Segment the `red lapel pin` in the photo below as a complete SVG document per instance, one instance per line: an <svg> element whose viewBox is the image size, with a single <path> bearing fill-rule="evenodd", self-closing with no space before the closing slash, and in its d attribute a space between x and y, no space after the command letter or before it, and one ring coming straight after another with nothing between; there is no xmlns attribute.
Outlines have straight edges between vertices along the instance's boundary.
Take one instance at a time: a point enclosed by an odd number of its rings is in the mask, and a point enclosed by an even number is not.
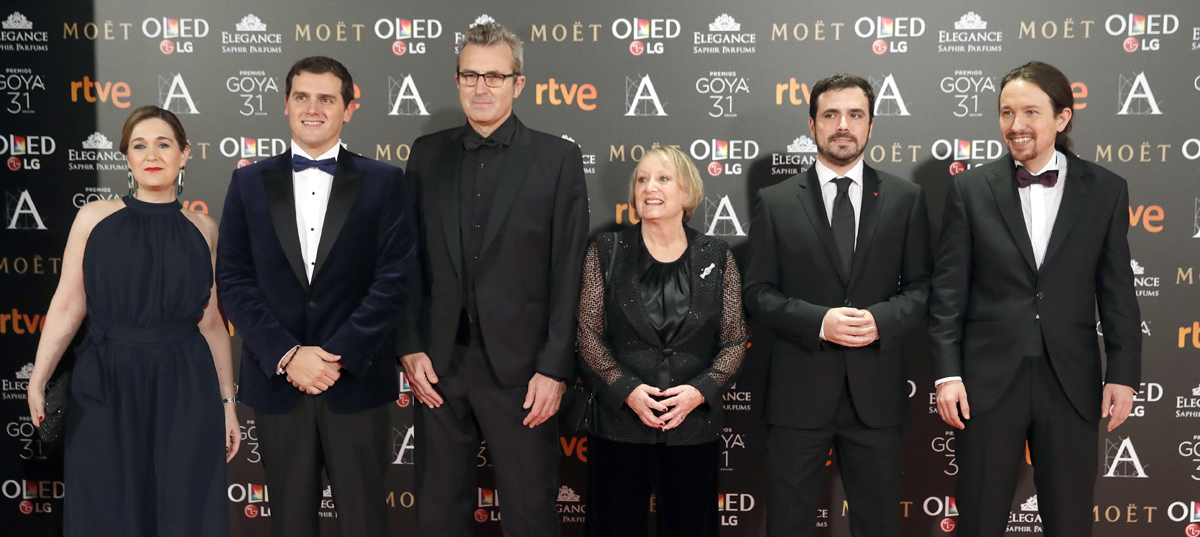
<svg viewBox="0 0 1200 537"><path fill-rule="evenodd" d="M874 192L873 195L876 196L879 194L876 192Z"/></svg>

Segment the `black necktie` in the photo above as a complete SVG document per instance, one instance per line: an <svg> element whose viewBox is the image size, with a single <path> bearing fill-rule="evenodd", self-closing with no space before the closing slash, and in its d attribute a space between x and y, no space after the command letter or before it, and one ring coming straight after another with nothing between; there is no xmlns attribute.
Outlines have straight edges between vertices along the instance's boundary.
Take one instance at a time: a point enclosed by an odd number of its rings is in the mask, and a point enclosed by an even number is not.
<svg viewBox="0 0 1200 537"><path fill-rule="evenodd" d="M298 154L293 154L292 159L292 167L294 172L301 172L313 168L317 168L323 172L333 176L337 166L337 162L335 158L330 158L318 160L313 160Z"/></svg>
<svg viewBox="0 0 1200 537"><path fill-rule="evenodd" d="M1053 188L1056 184L1058 176L1058 170L1049 170L1037 175L1033 175L1028 169L1023 166L1017 166L1016 177L1019 188L1025 188L1035 183L1039 183L1048 188Z"/></svg>
<svg viewBox="0 0 1200 537"><path fill-rule="evenodd" d="M832 180L837 185L837 194L834 200L831 221L831 227L840 258L842 275L848 279L855 247L856 221L853 207L848 192L852 179L845 177L840 177Z"/></svg>

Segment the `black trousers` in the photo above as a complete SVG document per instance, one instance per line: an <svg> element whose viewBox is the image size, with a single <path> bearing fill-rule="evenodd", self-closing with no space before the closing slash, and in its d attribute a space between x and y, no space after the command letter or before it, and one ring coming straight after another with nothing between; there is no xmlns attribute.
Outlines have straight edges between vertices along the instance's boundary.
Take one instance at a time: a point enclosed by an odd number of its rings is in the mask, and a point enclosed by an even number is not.
<svg viewBox="0 0 1200 537"><path fill-rule="evenodd" d="M459 350L465 354L455 360L457 371L440 377L435 387L445 402L436 410L419 403L416 415L417 535L423 537L470 537L476 523L473 518L477 505L477 465L479 460L481 435L485 441L489 460L493 463L503 536L508 537L556 537L560 535L560 523L557 511L559 454L557 424L554 417L532 429L521 424L530 411L522 409L528 386L504 387L496 379L480 347L473 345Z"/></svg>
<svg viewBox="0 0 1200 537"><path fill-rule="evenodd" d="M385 535L387 530L386 490L384 477L390 463L389 434L389 404L357 413L341 414L329 410L324 395L306 395L295 409L285 414L254 413L270 498L272 535L279 537L316 537L318 533L318 511L322 498L320 474L323 466L328 475L337 514L337 523L341 536Z"/></svg>
<svg viewBox="0 0 1200 537"><path fill-rule="evenodd" d="M956 498L959 514L958 535L962 537L1004 536L1016 486L1018 471L1024 457L1027 440L1034 469L1034 480L1038 493L1039 509L1046 535L1057 537L1079 537L1092 535L1094 489L1098 464L1098 423L1087 421L1078 413L1066 396L1045 353L1041 356L1025 358L1012 383L996 405L982 415L973 415L957 438L956 458L960 467L956 489Z"/></svg>
<svg viewBox="0 0 1200 537"><path fill-rule="evenodd" d="M635 444L590 437L588 452L589 489L587 498L589 509L586 519L587 535L591 537L633 537L646 535L651 490L657 485L656 506L658 535L666 537L717 537L719 528L718 495L719 441L683 446L669 446L665 444Z"/></svg>
<svg viewBox="0 0 1200 537"><path fill-rule="evenodd" d="M768 426L768 508L767 515L768 535L775 537L808 537L814 535L818 505L826 462L831 448L835 448L848 503L851 535L858 537L893 537L897 535L900 517L900 504L902 427L870 428L858 418L849 395L848 386L844 384L836 416L833 422L816 429L796 429L778 426Z"/></svg>

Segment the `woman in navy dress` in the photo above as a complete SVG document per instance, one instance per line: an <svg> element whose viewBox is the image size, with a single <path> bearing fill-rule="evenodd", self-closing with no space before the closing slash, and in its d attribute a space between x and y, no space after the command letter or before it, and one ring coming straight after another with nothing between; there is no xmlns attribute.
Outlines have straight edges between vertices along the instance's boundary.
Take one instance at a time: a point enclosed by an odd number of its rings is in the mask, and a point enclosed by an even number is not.
<svg viewBox="0 0 1200 537"><path fill-rule="evenodd" d="M185 132L174 113L150 105L132 112L123 129L120 148L129 165L130 195L120 199L89 202L78 212L66 245L60 281L48 312L28 390L31 418L36 426L44 419L46 383L85 317L89 320L85 341L78 349L67 411L64 474L64 536L228 536L225 464L239 447L240 432L235 410L230 338L218 309L213 270L218 226L209 216L183 209L178 200L189 150Z"/></svg>

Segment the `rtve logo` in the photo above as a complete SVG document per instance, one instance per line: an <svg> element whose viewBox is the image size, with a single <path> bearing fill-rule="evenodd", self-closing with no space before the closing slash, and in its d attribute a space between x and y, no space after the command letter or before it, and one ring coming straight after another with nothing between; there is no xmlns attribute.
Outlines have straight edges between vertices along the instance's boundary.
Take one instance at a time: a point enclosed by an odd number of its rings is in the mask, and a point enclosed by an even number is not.
<svg viewBox="0 0 1200 537"><path fill-rule="evenodd" d="M546 84L535 84L535 102L539 105L544 103L543 97L547 96L547 101L552 105L559 105L564 103L568 105L575 104L583 111L591 111L596 108L597 88L590 83L581 85L574 83L568 85L564 83L558 83L555 78L550 78Z"/></svg>
<svg viewBox="0 0 1200 537"><path fill-rule="evenodd" d="M0 334L4 334L13 333L19 335L39 333L45 325L45 316L41 314L36 314L32 315L20 313L17 308L12 308L10 313L6 313L0 314Z"/></svg>
<svg viewBox="0 0 1200 537"><path fill-rule="evenodd" d="M1178 348L1185 348L1190 336L1190 343L1193 348L1200 349L1200 321L1195 321L1192 326L1179 327Z"/></svg>
<svg viewBox="0 0 1200 537"><path fill-rule="evenodd" d="M131 103L127 100L131 95L131 90L128 84L124 82L105 82L93 81L86 74L81 81L71 81L71 102L78 102L81 89L85 101L90 103L103 102L110 102L117 107L123 109L130 107Z"/></svg>

